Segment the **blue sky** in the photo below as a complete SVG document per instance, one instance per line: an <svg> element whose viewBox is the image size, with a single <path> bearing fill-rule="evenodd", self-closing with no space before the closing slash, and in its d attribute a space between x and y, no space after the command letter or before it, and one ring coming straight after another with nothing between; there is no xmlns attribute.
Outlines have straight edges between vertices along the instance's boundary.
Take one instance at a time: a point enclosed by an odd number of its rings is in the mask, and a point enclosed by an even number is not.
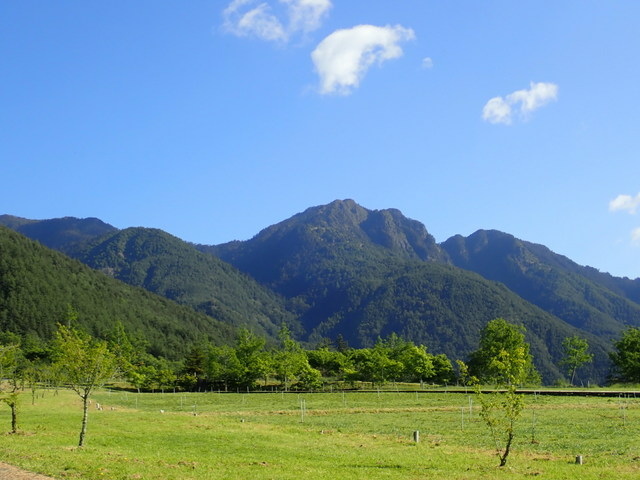
<svg viewBox="0 0 640 480"><path fill-rule="evenodd" d="M523 1L348 0L72 1L0 1L0 212L36 219L70 216L99 218L119 228L142 226L160 228L188 241L210 244L249 238L263 228L314 205L350 197L368 209L398 208L407 216L422 222L440 243L455 234L469 235L478 229L497 229L548 247L576 261L619 276L640 277L640 36L637 32L640 4L637 0Z"/></svg>

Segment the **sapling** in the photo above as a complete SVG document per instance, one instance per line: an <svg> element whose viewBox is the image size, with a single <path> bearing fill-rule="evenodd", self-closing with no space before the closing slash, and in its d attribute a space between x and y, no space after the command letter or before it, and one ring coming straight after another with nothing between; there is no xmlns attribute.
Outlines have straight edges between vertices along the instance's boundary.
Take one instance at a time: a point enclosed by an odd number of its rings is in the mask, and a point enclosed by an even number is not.
<svg viewBox="0 0 640 480"><path fill-rule="evenodd" d="M485 379L495 384L495 392L484 394L476 383L476 393L481 405L480 415L488 427L494 440L501 467L505 466L515 437L515 427L524 407L524 396L517 393L517 386L527 381L537 377L529 350L529 345L525 342L523 329L509 323L502 319L497 319L488 323L481 333L480 349L472 354L472 361L476 371L485 373Z"/></svg>
<svg viewBox="0 0 640 480"><path fill-rule="evenodd" d="M87 334L66 326L59 325L55 340L56 365L66 384L81 397L83 405L83 417L78 446L83 447L87 430L88 414L88 408L90 401L90 397L94 390L101 387L116 373L116 356L108 350L107 342L96 340Z"/></svg>

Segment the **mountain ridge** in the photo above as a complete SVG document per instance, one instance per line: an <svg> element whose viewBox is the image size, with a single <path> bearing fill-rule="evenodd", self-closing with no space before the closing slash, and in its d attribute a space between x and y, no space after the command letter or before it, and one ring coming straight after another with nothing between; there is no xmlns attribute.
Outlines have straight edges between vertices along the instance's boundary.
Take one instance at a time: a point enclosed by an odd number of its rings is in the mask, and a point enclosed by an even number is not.
<svg viewBox="0 0 640 480"><path fill-rule="evenodd" d="M276 310L289 312L278 317L289 323L297 338L311 344L327 342L339 335L357 346L371 345L379 337L395 332L438 351L462 358L475 348L480 329L498 315L524 325L546 382L553 382L561 378L562 338L576 334L588 339L597 360L585 370L593 381L605 379L611 342L626 327L640 324L640 281L617 277L578 264L542 245L527 242L496 230L479 230L466 237L458 234L438 244L422 223L404 216L398 209L369 210L348 199L312 207L261 230L249 240L207 245L188 244L160 230L137 228L109 231L101 237L85 230L88 240L59 245L59 249L130 283L148 288L154 281L158 284L177 282L161 272L180 269L175 256L184 255L195 259L193 272L212 261L198 255L219 259L221 268L236 269L282 299L282 310L273 309L262 314L277 317ZM99 245L132 232L148 236L152 244L164 245L155 254L150 246L142 248L143 259L123 250L105 260L88 254L90 245ZM271 336L279 322L265 319L260 329ZM218 271L200 279L207 285L222 281L223 275ZM119 261L140 272L123 276ZM204 289L196 280L183 280L196 291ZM252 296L238 293L239 303L252 303ZM175 299L175 292L156 288L156 292ZM247 310L235 309L241 313L228 322L237 323ZM67 219L71 229L84 223ZM63 230L53 238L69 238ZM24 229L25 219L13 223ZM186 303L198 310L198 301ZM213 301L219 301L222 293L218 290Z"/></svg>
<svg viewBox="0 0 640 480"><path fill-rule="evenodd" d="M543 309L584 330L613 339L627 326L640 326L640 304L634 301L635 292L629 290L629 296L621 289L612 290L607 287L608 276L592 272L561 255L556 254L546 247L521 240L511 235L494 230L479 230L468 237L455 236L441 244L456 266L478 273L488 279L503 283L520 296ZM607 317L615 317L617 322Z"/></svg>
<svg viewBox="0 0 640 480"><path fill-rule="evenodd" d="M0 224L5 226L41 243L47 247L66 252L75 245L110 232L116 231L116 228L95 217L81 218L67 216L69 217L40 220L32 220L5 214L0 216Z"/></svg>

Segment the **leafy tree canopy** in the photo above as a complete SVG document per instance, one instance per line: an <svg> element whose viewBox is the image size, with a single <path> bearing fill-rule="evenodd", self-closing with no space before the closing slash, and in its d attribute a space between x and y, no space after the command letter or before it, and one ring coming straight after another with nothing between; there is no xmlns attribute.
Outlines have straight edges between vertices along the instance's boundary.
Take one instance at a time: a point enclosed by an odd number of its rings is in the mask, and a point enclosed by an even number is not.
<svg viewBox="0 0 640 480"><path fill-rule="evenodd" d="M615 369L616 379L624 382L635 383L640 383L640 328L633 327L626 330L623 334L621 339L615 342L615 351L611 353L611 358Z"/></svg>
<svg viewBox="0 0 640 480"><path fill-rule="evenodd" d="M589 347L587 340L578 336L566 337L562 344L564 352L564 356L561 363L568 369L571 384L573 385L577 369L581 366L592 361L593 359L593 354L587 352Z"/></svg>
<svg viewBox="0 0 640 480"><path fill-rule="evenodd" d="M529 346L525 339L523 327L512 324L500 317L489 322L481 333L479 345L479 349L472 353L469 365L471 374L483 382L489 382L501 385L516 385L531 382L539 382L539 377L533 365L533 359L529 351Z"/></svg>

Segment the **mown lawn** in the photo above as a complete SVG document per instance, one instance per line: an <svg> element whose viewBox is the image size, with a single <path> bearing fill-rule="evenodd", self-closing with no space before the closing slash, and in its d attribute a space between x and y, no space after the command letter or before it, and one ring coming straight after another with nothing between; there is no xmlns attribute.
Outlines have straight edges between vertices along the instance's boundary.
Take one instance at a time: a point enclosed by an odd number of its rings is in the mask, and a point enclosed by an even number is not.
<svg viewBox="0 0 640 480"><path fill-rule="evenodd" d="M550 479L640 479L640 399L526 396L527 405L519 422L516 442L506 467L499 468L493 440L478 414L478 402L473 395L444 393L380 393L258 394L178 393L138 394L103 391L94 396L85 448L76 448L81 418L80 400L71 392L61 390L57 396L49 390L32 405L30 395L24 394L21 412L21 435L4 435L0 443L0 460L57 478L102 479L503 479L539 477ZM9 408L0 409L0 428L10 429ZM584 465L575 465L575 455L583 455ZM420 431L420 443L413 442L413 431ZM94 408L97 401L103 409Z"/></svg>

